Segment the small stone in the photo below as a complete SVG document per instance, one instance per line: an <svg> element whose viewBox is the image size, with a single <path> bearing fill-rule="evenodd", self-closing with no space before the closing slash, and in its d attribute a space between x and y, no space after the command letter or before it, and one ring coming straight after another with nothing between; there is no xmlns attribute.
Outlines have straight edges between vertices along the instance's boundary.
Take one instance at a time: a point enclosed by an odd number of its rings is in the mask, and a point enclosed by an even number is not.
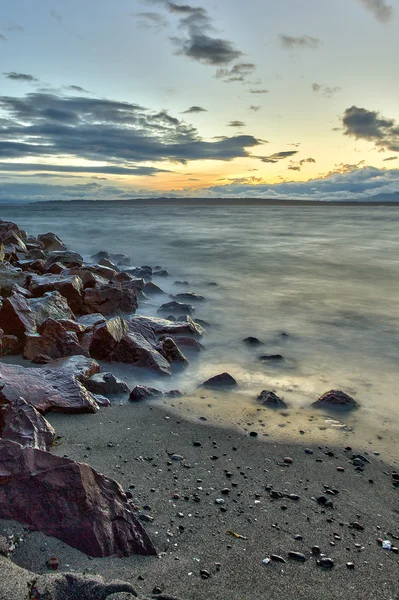
<svg viewBox="0 0 399 600"><path fill-rule="evenodd" d="M201 442L197 441L194 441L193 444L194 447L200 447L202 446Z"/></svg>
<svg viewBox="0 0 399 600"><path fill-rule="evenodd" d="M313 450L309 448L305 448L305 453L310 455L313 454Z"/></svg>
<svg viewBox="0 0 399 600"><path fill-rule="evenodd" d="M297 541L302 541L303 539L302 535L301 535L298 534L294 536L294 539Z"/></svg>
<svg viewBox="0 0 399 600"><path fill-rule="evenodd" d="M57 570L59 566L59 562L57 558L55 557L51 557L46 561L46 565L49 569L53 570Z"/></svg>
<svg viewBox="0 0 399 600"><path fill-rule="evenodd" d="M215 504L220 505L221 505L225 504L225 500L220 498L215 500Z"/></svg>
<svg viewBox="0 0 399 600"><path fill-rule="evenodd" d="M272 561L281 563L285 564L286 562L286 560L282 557L280 555L272 554L270 557L270 558Z"/></svg>
<svg viewBox="0 0 399 600"><path fill-rule="evenodd" d="M352 562L347 562L346 565L348 569L353 570L355 567L354 563Z"/></svg>
<svg viewBox="0 0 399 600"><path fill-rule="evenodd" d="M289 457L285 457L283 460L284 463L287 464L291 464L293 463L293 459Z"/></svg>
<svg viewBox="0 0 399 600"><path fill-rule="evenodd" d="M297 552L293 551L289 551L288 553L288 557L292 559L300 562L304 562L307 560L305 555L302 553Z"/></svg>
<svg viewBox="0 0 399 600"><path fill-rule="evenodd" d="M319 558L318 565L323 568L329 569L334 567L334 560L331 558L325 557Z"/></svg>
<svg viewBox="0 0 399 600"><path fill-rule="evenodd" d="M312 554L314 555L318 555L322 552L321 551L319 546L313 546L312 549Z"/></svg>
<svg viewBox="0 0 399 600"><path fill-rule="evenodd" d="M209 579L211 576L210 572L204 569L203 568L200 572L200 575L202 579Z"/></svg>
<svg viewBox="0 0 399 600"><path fill-rule="evenodd" d="M258 433L254 431L252 431L248 434L252 437L257 437L258 435Z"/></svg>
<svg viewBox="0 0 399 600"><path fill-rule="evenodd" d="M171 456L171 460L176 461L180 461L184 460L184 457L182 455L174 454Z"/></svg>
<svg viewBox="0 0 399 600"><path fill-rule="evenodd" d="M352 528L358 531L360 531L364 530L364 525L359 523L360 522L353 522L351 525Z"/></svg>
<svg viewBox="0 0 399 600"><path fill-rule="evenodd" d="M224 488L221 490L221 494L226 495L228 495L229 494L231 490L228 488Z"/></svg>
<svg viewBox="0 0 399 600"><path fill-rule="evenodd" d="M162 593L162 589L158 586L155 586L153 589L152 594L156 595L160 595Z"/></svg>

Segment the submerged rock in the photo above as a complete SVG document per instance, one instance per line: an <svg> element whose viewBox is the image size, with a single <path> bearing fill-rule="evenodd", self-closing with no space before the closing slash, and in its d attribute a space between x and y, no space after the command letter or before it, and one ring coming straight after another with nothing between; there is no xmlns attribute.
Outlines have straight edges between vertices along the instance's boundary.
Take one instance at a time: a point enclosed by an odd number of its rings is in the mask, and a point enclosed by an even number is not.
<svg viewBox="0 0 399 600"><path fill-rule="evenodd" d="M172 322L165 319L153 317L140 316L133 316L128 322L130 328L146 327L151 329L155 335L167 334L170 335L174 334L177 335L195 335L202 336L204 333L204 329L189 317L183 321L176 321Z"/></svg>
<svg viewBox="0 0 399 600"><path fill-rule="evenodd" d="M281 398L277 396L273 391L263 390L259 396L257 397L257 401L261 403L262 405L267 406L271 408L287 408L286 402Z"/></svg>
<svg viewBox="0 0 399 600"><path fill-rule="evenodd" d="M251 336L248 337L244 339L243 340L244 343L249 346L256 346L263 345L263 341L262 343L258 338Z"/></svg>
<svg viewBox="0 0 399 600"><path fill-rule="evenodd" d="M176 313L180 315L193 315L195 311L194 307L192 305L174 301L172 301L162 305L158 310L158 313L165 313L167 314L172 313Z"/></svg>
<svg viewBox="0 0 399 600"><path fill-rule="evenodd" d="M205 298L202 296L194 292L183 292L175 295L174 298L178 301L191 301L204 302Z"/></svg>
<svg viewBox="0 0 399 600"><path fill-rule="evenodd" d="M144 529L135 517L124 493L118 483L98 473L89 466L33 448L23 448L17 443L0 440L0 473L7 478L7 485L0 485L0 518L16 520L48 535L56 537L65 543L91 556L101 557L114 555L125 556L135 554L156 555L156 550Z"/></svg>
<svg viewBox="0 0 399 600"><path fill-rule="evenodd" d="M321 396L317 401L311 405L316 408L321 407L350 409L359 407L359 403L354 399L350 396L342 391L338 390L330 390Z"/></svg>
<svg viewBox="0 0 399 600"><path fill-rule="evenodd" d="M272 354L270 355L263 355L259 356L259 359L262 361L268 362L269 361L273 362L274 361L280 361L284 360L284 357L280 354Z"/></svg>
<svg viewBox="0 0 399 600"><path fill-rule="evenodd" d="M203 383L200 387L216 388L216 389L225 387L234 387L238 385L236 380L228 373L223 373L212 377Z"/></svg>

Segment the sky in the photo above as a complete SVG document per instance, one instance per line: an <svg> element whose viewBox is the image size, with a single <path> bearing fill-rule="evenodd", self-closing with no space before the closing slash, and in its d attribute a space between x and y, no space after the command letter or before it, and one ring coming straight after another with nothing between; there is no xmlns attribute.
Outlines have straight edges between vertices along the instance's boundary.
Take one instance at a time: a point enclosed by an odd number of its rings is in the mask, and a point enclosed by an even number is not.
<svg viewBox="0 0 399 600"><path fill-rule="evenodd" d="M399 54L399 0L203 0L182 2L165 0L67 0L2 0L0 7L0 201L17 201L170 197L273 198L328 200L372 199L375 195L399 192L399 81L396 64Z"/></svg>

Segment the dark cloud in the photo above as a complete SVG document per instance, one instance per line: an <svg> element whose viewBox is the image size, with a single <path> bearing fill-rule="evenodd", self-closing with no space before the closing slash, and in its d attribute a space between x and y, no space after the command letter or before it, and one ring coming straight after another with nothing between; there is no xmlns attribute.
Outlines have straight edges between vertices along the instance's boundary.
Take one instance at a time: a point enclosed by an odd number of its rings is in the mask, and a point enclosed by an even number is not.
<svg viewBox="0 0 399 600"><path fill-rule="evenodd" d="M399 127L395 120L383 117L376 111L370 111L366 109L353 106L345 110L342 120L345 135L352 137L369 141L374 142L377 148L389 150L395 152L399 152Z"/></svg>
<svg viewBox="0 0 399 600"><path fill-rule="evenodd" d="M249 111L252 112L259 112L257 111L261 110L261 106L259 105L252 105L249 107Z"/></svg>
<svg viewBox="0 0 399 600"><path fill-rule="evenodd" d="M276 163L287 158L289 158L294 155L298 153L298 151L281 151L265 157L258 157L262 162L267 163Z"/></svg>
<svg viewBox="0 0 399 600"><path fill-rule="evenodd" d="M58 22L60 24L64 23L63 22L63 18L60 12L54 9L51 9L49 12L51 18L52 18Z"/></svg>
<svg viewBox="0 0 399 600"><path fill-rule="evenodd" d="M398 158L398 156L392 156L394 157L390 157L382 160L385 161L383 162L397 160Z"/></svg>
<svg viewBox="0 0 399 600"><path fill-rule="evenodd" d="M299 161L300 165L302 165L308 163L316 163L316 160L314 158L308 157L310 158L303 159Z"/></svg>
<svg viewBox="0 0 399 600"><path fill-rule="evenodd" d="M207 109L202 108L204 107L196 106L191 106L191 107L182 113L183 114L191 114L195 113L208 112Z"/></svg>
<svg viewBox="0 0 399 600"><path fill-rule="evenodd" d="M297 37L281 34L279 37L283 48L291 50L308 48L313 49L317 49L321 44L321 40L317 38L310 36L306 35Z"/></svg>
<svg viewBox="0 0 399 600"><path fill-rule="evenodd" d="M89 93L88 90L85 89L80 86L74 85L70 85L65 88L71 91L75 91L85 93Z"/></svg>
<svg viewBox="0 0 399 600"><path fill-rule="evenodd" d="M297 162L291 161L288 167L288 170L297 171L301 171L303 165L310 163L316 163L316 160L310 157L309 158L303 159Z"/></svg>
<svg viewBox="0 0 399 600"><path fill-rule="evenodd" d="M251 89L249 90L251 94L264 94L269 93L269 90L265 89Z"/></svg>
<svg viewBox="0 0 399 600"><path fill-rule="evenodd" d="M153 12L143 12L132 15L138 17L138 25L140 28L147 29L159 30L167 26L168 22L166 18L161 14Z"/></svg>
<svg viewBox="0 0 399 600"><path fill-rule="evenodd" d="M228 126L231 127L237 128L238 127L243 127L247 125L243 122L238 120L233 120L228 123Z"/></svg>
<svg viewBox="0 0 399 600"><path fill-rule="evenodd" d="M29 74L20 73L14 72L6 72L2 74L7 78L11 80L17 81L28 82L36 82L39 80L33 76Z"/></svg>
<svg viewBox="0 0 399 600"><path fill-rule="evenodd" d="M155 168L153 167L126 167L114 165L115 166L101 166L101 167L65 165L36 163L22 163L0 162L0 172L31 172L33 173L43 171L55 173L99 173L112 175L147 176L153 176L161 172L171 172L168 170Z"/></svg>
<svg viewBox="0 0 399 600"><path fill-rule="evenodd" d="M384 0L358 0L363 6L374 14L375 18L381 22L386 22L392 19L393 15L393 10L392 6L387 4Z"/></svg>
<svg viewBox="0 0 399 600"><path fill-rule="evenodd" d="M301 171L301 167L299 165L293 164L288 166L288 170L297 171Z"/></svg>
<svg viewBox="0 0 399 600"><path fill-rule="evenodd" d="M221 79L226 83L235 82L243 82L247 80L248 76L251 76L256 68L256 65L253 63L238 63L230 69L226 68L219 68L216 73L216 78Z"/></svg>
<svg viewBox="0 0 399 600"><path fill-rule="evenodd" d="M331 87L320 84L314 83L312 85L313 92L320 93L325 97L330 98L336 93L342 90L341 89L340 87Z"/></svg>
<svg viewBox="0 0 399 600"><path fill-rule="evenodd" d="M136 104L79 96L67 96L39 92L20 97L0 96L0 108L2 115L0 122L0 160L23 159L28 162L39 158L49 161L61 156L70 158L104 162L113 167L135 168L137 163L169 161L183 163L192 160L219 160L228 161L238 157L248 156L248 149L260 145L260 141L249 135L226 137L214 142L204 141L194 127L170 115L166 111L155 112Z"/></svg>

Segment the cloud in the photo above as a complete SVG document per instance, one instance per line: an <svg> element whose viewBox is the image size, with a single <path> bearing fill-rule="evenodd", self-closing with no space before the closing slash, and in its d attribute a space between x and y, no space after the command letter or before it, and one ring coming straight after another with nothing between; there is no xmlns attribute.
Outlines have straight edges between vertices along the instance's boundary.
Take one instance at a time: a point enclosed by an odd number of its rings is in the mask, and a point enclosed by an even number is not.
<svg viewBox="0 0 399 600"><path fill-rule="evenodd" d="M60 12L54 9L51 9L49 12L51 18L52 18L58 22L60 24L64 23L63 22L63 18Z"/></svg>
<svg viewBox="0 0 399 600"><path fill-rule="evenodd" d="M113 175L146 176L152 176L162 172L170 172L169 170L152 167L143 166L137 167L138 166L124 167L115 165L109 166L86 166L64 165L54 164L32 163L22 163L0 162L0 172L16 172L37 173L42 171L54 173L97 173Z"/></svg>
<svg viewBox="0 0 399 600"><path fill-rule="evenodd" d="M316 163L316 160L311 157L298 161L297 162L291 161L288 167L288 170L297 171L301 171L303 165L305 165L311 163Z"/></svg>
<svg viewBox="0 0 399 600"><path fill-rule="evenodd" d="M74 85L70 85L66 87L67 90L79 92L85 93L89 93L88 90L85 89L80 86Z"/></svg>
<svg viewBox="0 0 399 600"><path fill-rule="evenodd" d="M319 92L324 96L328 98L330 98L335 94L340 91L341 91L341 87L331 87L320 84L314 83L312 85L312 90L317 93Z"/></svg>
<svg viewBox="0 0 399 600"><path fill-rule="evenodd" d="M139 13L132 14L132 16L137 16L139 19L137 23L140 28L146 29L159 30L166 27L168 24L167 20L162 14L153 12L143 12Z"/></svg>
<svg viewBox="0 0 399 600"><path fill-rule="evenodd" d="M0 41L7 41L7 39L4 35L0 33Z"/></svg>
<svg viewBox="0 0 399 600"><path fill-rule="evenodd" d="M257 111L261 110L261 106L259 105L251 105L248 110L251 112L259 112Z"/></svg>
<svg viewBox="0 0 399 600"><path fill-rule="evenodd" d="M293 156L299 152L297 151L294 150L290 151L283 151L275 153L269 156L263 157L258 157L262 162L267 163L276 163L280 161L290 157Z"/></svg>
<svg viewBox="0 0 399 600"><path fill-rule="evenodd" d="M20 97L0 96L0 108L2 115L0 122L0 160L24 160L30 163L39 159L51 164L62 162L59 157L90 161L103 162L110 166L131 169L142 163L152 162L156 163L173 162L184 164L192 160L217 160L228 161L238 157L245 157L249 155L248 149L258 146L262 142L250 135L238 135L213 141L205 141L193 126L170 115L164 111L156 112L136 104L81 96L63 96L59 94L37 92ZM106 172L106 167L95 172Z"/></svg>
<svg viewBox="0 0 399 600"><path fill-rule="evenodd" d="M368 10L374 14L375 18L381 22L385 23L392 19L393 15L393 10L392 6L387 4L384 0L359 0L360 3Z"/></svg>
<svg viewBox="0 0 399 600"><path fill-rule="evenodd" d="M182 113L183 114L192 114L204 112L208 112L207 109L202 108L204 107L196 106L191 106L191 107Z"/></svg>
<svg viewBox="0 0 399 600"><path fill-rule="evenodd" d="M308 48L311 49L317 49L321 44L321 40L317 38L310 36L306 35L297 37L288 35L280 34L280 41L284 49L295 50Z"/></svg>
<svg viewBox="0 0 399 600"><path fill-rule="evenodd" d="M377 148L388 150L395 152L399 152L399 126L394 120L383 117L376 111L370 111L364 108L360 108L355 105L345 110L342 122L344 129L344 135L373 142Z"/></svg>
<svg viewBox="0 0 399 600"><path fill-rule="evenodd" d="M221 79L226 83L235 82L242 82L246 81L247 77L252 75L257 66L253 63L238 63L230 69L226 68L219 68L216 73L216 78Z"/></svg>
<svg viewBox="0 0 399 600"><path fill-rule="evenodd" d="M35 82L39 81L38 79L33 76L29 74L20 73L14 72L7 72L3 73L3 75L10 80L28 82Z"/></svg>
<svg viewBox="0 0 399 600"><path fill-rule="evenodd" d="M247 126L246 125L244 122L237 120L232 120L234 121L230 121L228 124L229 127L233 127L235 128Z"/></svg>
<svg viewBox="0 0 399 600"><path fill-rule="evenodd" d="M251 94L264 94L269 93L269 90L265 89L251 89L249 90Z"/></svg>
<svg viewBox="0 0 399 600"><path fill-rule="evenodd" d="M392 156L394 157L389 157L385 159L383 159L383 162L391 161L399 159L398 158L398 156Z"/></svg>

